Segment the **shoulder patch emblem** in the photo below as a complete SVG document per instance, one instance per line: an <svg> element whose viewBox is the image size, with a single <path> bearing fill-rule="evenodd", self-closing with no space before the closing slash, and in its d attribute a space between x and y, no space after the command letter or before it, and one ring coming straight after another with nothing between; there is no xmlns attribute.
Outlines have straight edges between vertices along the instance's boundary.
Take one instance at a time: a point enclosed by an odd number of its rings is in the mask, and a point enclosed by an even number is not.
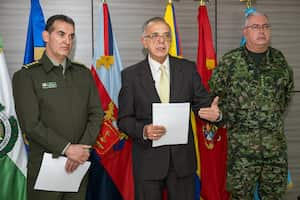
<svg viewBox="0 0 300 200"><path fill-rule="evenodd" d="M4 106L0 104L0 158L4 156L9 152L11 151L14 146L18 136L18 129L17 120L12 116L8 117L3 111L4 111Z"/></svg>

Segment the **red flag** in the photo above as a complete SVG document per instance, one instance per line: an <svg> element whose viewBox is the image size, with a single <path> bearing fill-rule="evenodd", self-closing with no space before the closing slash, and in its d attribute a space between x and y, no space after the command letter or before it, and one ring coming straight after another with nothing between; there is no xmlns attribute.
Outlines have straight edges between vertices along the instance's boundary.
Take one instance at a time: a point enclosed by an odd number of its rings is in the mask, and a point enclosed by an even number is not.
<svg viewBox="0 0 300 200"><path fill-rule="evenodd" d="M102 83L98 77L97 73L94 67L92 65L91 71L97 86L103 109L105 113L104 123L103 124L97 139L97 143L94 148L99 156L100 154L100 161L102 165L110 176L121 194L124 200L134 200L134 187L132 169L132 157L131 155L132 143L129 139L121 138L125 135L118 131L118 129L114 127L112 123L112 119L116 119L118 110L108 94ZM119 145L120 149L111 147L117 142L123 139L123 142Z"/></svg>
<svg viewBox="0 0 300 200"><path fill-rule="evenodd" d="M218 128L212 124L206 122L198 119L197 122L198 145L200 154L201 172L201 197L205 200L225 200L229 199L229 195L226 190L226 171L227 149L227 137L225 128ZM214 49L210 24L206 6L204 5L200 5L198 11L198 23L199 27L198 38L198 45L197 68L203 83L207 90L209 90L208 81L210 79L212 72L216 65L216 57Z"/></svg>
<svg viewBox="0 0 300 200"><path fill-rule="evenodd" d="M198 9L198 24L199 28L198 35L198 52L197 59L198 71L201 77L203 85L209 90L208 81L210 78L212 73L212 69L214 69L216 65L216 56L213 45L212 34L209 20L206 6L204 5L200 5Z"/></svg>

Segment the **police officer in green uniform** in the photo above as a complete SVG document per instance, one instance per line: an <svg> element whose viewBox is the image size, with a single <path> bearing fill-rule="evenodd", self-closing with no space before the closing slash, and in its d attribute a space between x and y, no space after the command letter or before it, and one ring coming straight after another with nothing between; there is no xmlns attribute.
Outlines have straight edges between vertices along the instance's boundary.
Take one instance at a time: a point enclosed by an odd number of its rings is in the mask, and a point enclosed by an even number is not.
<svg viewBox="0 0 300 200"><path fill-rule="evenodd" d="M259 183L258 192L262 200L276 200L282 199L285 193L287 184L287 171L288 167L287 156L287 146L284 131L284 113L290 100L290 94L293 88L293 75L292 70L288 65L283 55L280 51L269 46L270 44L271 29L267 15L256 12L247 17L243 31L246 41L246 45L226 53L221 59L218 66L215 70L209 83L212 94L220 97L219 102L219 106L223 114L223 119L226 124L228 132L228 147L227 188L232 194L232 200L249 200L254 198L254 194L256 183Z"/></svg>
<svg viewBox="0 0 300 200"><path fill-rule="evenodd" d="M28 200L80 200L85 199L86 188L87 184L87 177L85 176L81 184L78 192L52 192L37 190L33 189L40 168L43 155L45 152L52 153L54 157L62 155L66 156L67 160L65 164L65 169L68 173L72 173L81 164L87 161L89 154L89 150L95 142L100 129L103 117L103 113L96 86L89 69L83 65L78 63L72 62L68 57L73 45L75 34L75 25L72 19L64 15L54 15L48 19L43 36L46 45L46 49L40 60L25 66L13 75L13 90L17 114L22 131L26 133L29 139L30 148L29 153L27 184Z"/></svg>

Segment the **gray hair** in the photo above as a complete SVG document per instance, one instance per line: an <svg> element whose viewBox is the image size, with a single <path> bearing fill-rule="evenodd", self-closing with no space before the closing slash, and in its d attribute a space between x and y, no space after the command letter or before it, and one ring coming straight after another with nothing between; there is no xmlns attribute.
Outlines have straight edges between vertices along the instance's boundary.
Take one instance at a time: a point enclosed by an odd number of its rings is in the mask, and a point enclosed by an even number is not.
<svg viewBox="0 0 300 200"><path fill-rule="evenodd" d="M149 24L153 22L161 22L168 26L169 31L171 34L171 29L170 25L166 22L164 18L156 16L157 17L153 17L149 19L143 24L142 29L142 33L144 37L146 30L147 29ZM142 54L146 56L148 53L148 49L142 48Z"/></svg>
<svg viewBox="0 0 300 200"><path fill-rule="evenodd" d="M143 24L142 29L142 33L144 34L146 30L147 29L149 24L153 22L161 22L168 26L170 32L171 32L171 28L167 22L166 22L164 18L156 16L157 17L153 17L149 19Z"/></svg>
<svg viewBox="0 0 300 200"><path fill-rule="evenodd" d="M259 12L256 11L250 14L246 17L244 27L247 27L248 26L249 18L253 16L262 16L266 17L266 18L269 22L269 18L266 14Z"/></svg>

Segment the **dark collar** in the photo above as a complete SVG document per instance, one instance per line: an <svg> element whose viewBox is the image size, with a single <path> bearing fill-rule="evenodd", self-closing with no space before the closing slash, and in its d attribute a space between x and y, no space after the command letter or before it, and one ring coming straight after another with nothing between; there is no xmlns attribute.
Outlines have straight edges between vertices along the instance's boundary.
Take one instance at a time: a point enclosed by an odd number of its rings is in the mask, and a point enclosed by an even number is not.
<svg viewBox="0 0 300 200"><path fill-rule="evenodd" d="M272 59L272 53L270 45L267 50L263 53L261 54L263 54L261 60L261 62L260 63L264 65L270 63L270 62ZM246 58L248 63L253 63L254 65L254 61L253 58L249 55L251 54L249 50L246 47L246 45L242 46L244 47L241 47L243 51L243 53ZM254 53L253 51L252 53Z"/></svg>
<svg viewBox="0 0 300 200"><path fill-rule="evenodd" d="M41 58L38 62L42 65L43 69L48 73L49 72L55 67L58 67L54 65L53 64L46 54L45 52L44 52ZM69 58L66 58L66 70L71 67L72 67L72 64Z"/></svg>

